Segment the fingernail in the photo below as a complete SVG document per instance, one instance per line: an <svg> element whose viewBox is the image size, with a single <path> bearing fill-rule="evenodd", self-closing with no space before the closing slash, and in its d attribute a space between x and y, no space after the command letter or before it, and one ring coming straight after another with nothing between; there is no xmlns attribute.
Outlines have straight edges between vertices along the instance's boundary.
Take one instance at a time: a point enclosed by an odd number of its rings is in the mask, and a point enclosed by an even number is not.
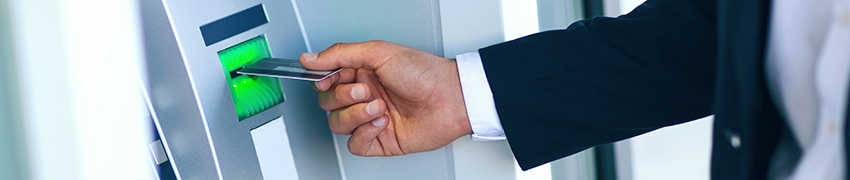
<svg viewBox="0 0 850 180"><path fill-rule="evenodd" d="M375 100L366 105L368 106L366 108L367 113L371 115L375 115L379 113L379 105L377 100Z"/></svg>
<svg viewBox="0 0 850 180"><path fill-rule="evenodd" d="M316 81L311 81L311 84L314 88L319 89L318 84Z"/></svg>
<svg viewBox="0 0 850 180"><path fill-rule="evenodd" d="M387 120L385 116L382 116L372 121L372 124L375 126L384 126L386 124Z"/></svg>
<svg viewBox="0 0 850 180"><path fill-rule="evenodd" d="M366 95L365 92L365 87L362 85L357 85L351 90L350 94L352 98L356 100L360 100L364 99Z"/></svg>
<svg viewBox="0 0 850 180"><path fill-rule="evenodd" d="M321 91L325 90L323 89L322 88L322 82L320 81L316 81L318 82L315 82L314 86Z"/></svg>
<svg viewBox="0 0 850 180"><path fill-rule="evenodd" d="M305 60L308 61L312 61L317 59L317 53L305 53L304 56Z"/></svg>

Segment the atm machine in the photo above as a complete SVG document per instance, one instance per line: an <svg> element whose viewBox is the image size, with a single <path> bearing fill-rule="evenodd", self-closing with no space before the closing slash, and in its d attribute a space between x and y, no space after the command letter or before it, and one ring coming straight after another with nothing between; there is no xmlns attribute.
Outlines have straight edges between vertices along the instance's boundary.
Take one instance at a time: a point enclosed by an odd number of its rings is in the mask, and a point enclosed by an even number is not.
<svg viewBox="0 0 850 180"><path fill-rule="evenodd" d="M182 179L336 179L341 177L331 134L327 132L326 112L317 106L316 95L308 82L279 80L275 78L236 74L236 70L242 66L265 57L295 58L308 50L295 9L291 1L253 0L207 0L203 1L169 0L143 0L142 5L148 72L149 76L144 86L151 114L159 135L164 157L156 157L158 167L167 166L173 167L173 176Z"/></svg>
<svg viewBox="0 0 850 180"><path fill-rule="evenodd" d="M318 0L141 0L148 76L144 81L144 93L158 140L150 144L161 179L429 179L464 179L463 171L495 177L490 179L515 179L513 159L505 142L489 143L482 143L489 151L475 153L477 144L452 145L433 151L395 157L361 157L350 154L346 148L347 136L331 134L327 124L327 112L318 107L317 94L308 82L237 74L236 70L244 65L266 57L297 59L301 53L320 51L335 42L379 39L401 44L439 55L443 54L442 33L438 0L399 1L387 0L343 1ZM456 170L483 167L476 171Z"/></svg>

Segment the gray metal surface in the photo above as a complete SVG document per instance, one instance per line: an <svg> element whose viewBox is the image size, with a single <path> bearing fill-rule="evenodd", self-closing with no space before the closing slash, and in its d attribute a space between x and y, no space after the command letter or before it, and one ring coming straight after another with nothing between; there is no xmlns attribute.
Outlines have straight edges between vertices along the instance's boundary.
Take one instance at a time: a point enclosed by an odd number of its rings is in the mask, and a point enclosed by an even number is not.
<svg viewBox="0 0 850 180"><path fill-rule="evenodd" d="M505 41L505 37L501 1L485 0L467 0L461 1L443 0L439 3L444 55L449 58L453 58L458 54L476 51L480 48ZM459 180L470 179L505 180L518 179L514 158L506 140L484 142L471 140L469 135L456 140L451 144L449 164L453 170L454 178Z"/></svg>
<svg viewBox="0 0 850 180"><path fill-rule="evenodd" d="M367 0L355 1L333 0L296 0L312 51L317 52L325 49L338 42L357 42L373 40L383 40L407 46L440 56L443 54L438 0L409 0L405 1L391 0Z"/></svg>
<svg viewBox="0 0 850 180"><path fill-rule="evenodd" d="M440 56L443 55L442 29L440 19L440 6L437 0L399 1L387 0L348 1L332 0L296 0L306 34L312 51L319 52L338 42L359 42L373 40L383 40L407 46ZM353 155L347 149L348 136L334 135L341 167L344 171L345 178L350 179L455 179L451 147L437 149L433 151L393 157L361 157ZM287 118L287 126L291 122Z"/></svg>
<svg viewBox="0 0 850 180"><path fill-rule="evenodd" d="M327 116L326 112L319 107L317 99L318 93L312 89L311 83L305 81L283 79L280 81L287 101L279 106L284 110L284 119L288 136L296 166L300 179L324 179L328 180L337 179L341 179L340 166L339 166L333 142L332 135L328 127Z"/></svg>
<svg viewBox="0 0 850 180"><path fill-rule="evenodd" d="M168 157L166 157L165 151L162 145L161 140L157 140L149 144L149 147L153 157L154 162L158 165L168 161Z"/></svg>
<svg viewBox="0 0 850 180"><path fill-rule="evenodd" d="M551 166L552 180L596 180L595 157L594 150L595 149L591 148L572 155L555 161L551 162Z"/></svg>
<svg viewBox="0 0 850 180"><path fill-rule="evenodd" d="M150 76L146 85L162 138L180 177L186 179L263 179L251 137L250 130L282 115L286 121L287 130L298 129L289 132L299 176L305 179L340 179L339 171L336 165L332 142L323 111L315 103L315 92L309 93L306 89L312 91L308 83L281 81L287 101L239 122L217 52L262 34L267 38L272 57L287 58L297 58L300 53L307 52L291 1L264 1L256 0L244 1L226 0L204 1L143 1L149 72ZM199 26L262 3L270 22L206 47L199 32ZM308 132L298 130L314 130Z"/></svg>
<svg viewBox="0 0 850 180"><path fill-rule="evenodd" d="M290 179L295 180L299 179L298 175L292 154L288 137L286 132L285 123L280 117L251 131L251 133L263 174L264 179Z"/></svg>
<svg viewBox="0 0 850 180"><path fill-rule="evenodd" d="M615 148L616 167L617 171L617 180L633 180L632 167L631 159L632 161L631 145L631 141L632 140L628 139L617 142L614 144Z"/></svg>
<svg viewBox="0 0 850 180"><path fill-rule="evenodd" d="M328 129L326 112L320 109L316 100L317 94L310 86L309 82L293 80L280 80L286 102L242 121L238 121L224 74L216 52L259 35L266 35L273 57L296 59L300 53L309 51L318 52L338 42L356 42L372 40L383 40L411 47L440 56L448 52L443 46L452 45L451 51L458 53L467 52L502 40L502 29L498 16L498 3L490 3L482 14L487 21L486 32L471 30L464 25L464 21L454 21L449 31L453 35L450 43L444 43L446 30L439 0L394 1L388 0L349 1L333 0L304 0L276 1L250 0L246 1L228 0L198 1L156 0L144 1L145 29L150 77L145 83L169 159L183 179L262 179L256 152L249 131L282 114L299 179L454 179L459 177L456 171L473 167L498 168L481 172L513 172L511 160L498 161L476 158L455 159L456 154L473 153L454 150L452 145L434 151L395 157L360 157L350 154L347 149L347 136L333 135ZM260 3L264 5L270 22L206 47L198 27ZM469 141L464 147L471 149L486 147ZM470 14L450 13L453 20ZM300 23L298 14L291 11L294 5L300 13ZM460 11L461 6L446 6ZM481 18L462 18L466 20Z"/></svg>
<svg viewBox="0 0 850 180"><path fill-rule="evenodd" d="M466 0L462 1L444 0L439 4L440 8L441 23L444 55L448 58L455 58L456 55L476 51L481 48L504 41L505 37L502 15L502 10L501 1L483 0Z"/></svg>
<svg viewBox="0 0 850 180"><path fill-rule="evenodd" d="M394 179L427 180L456 179L453 170L449 165L453 163L451 158L452 152L450 146L427 152L415 153L406 155L389 157L364 157L352 155L348 150L347 145L348 135L335 135L341 160L345 169L345 177L350 180L371 179Z"/></svg>
<svg viewBox="0 0 850 180"><path fill-rule="evenodd" d="M143 16L143 24L145 35L148 75L147 81L143 82L150 102L153 107L151 111L166 150L171 157L169 162L175 170L176 175L185 179L218 179L219 177L203 122L195 98L182 56L161 0L146 0L142 2Z"/></svg>
<svg viewBox="0 0 850 180"><path fill-rule="evenodd" d="M564 29L569 26L573 22L579 20L584 19L582 4L582 0L537 0L538 14L538 25L540 31L544 31L560 29Z"/></svg>

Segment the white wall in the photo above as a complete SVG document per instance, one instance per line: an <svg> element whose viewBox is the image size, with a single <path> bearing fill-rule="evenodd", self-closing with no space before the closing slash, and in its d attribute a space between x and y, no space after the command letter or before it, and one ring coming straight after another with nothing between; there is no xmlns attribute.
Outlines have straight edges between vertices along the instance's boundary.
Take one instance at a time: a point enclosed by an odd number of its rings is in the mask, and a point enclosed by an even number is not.
<svg viewBox="0 0 850 180"><path fill-rule="evenodd" d="M634 180L679 180L683 179L694 180L709 180L709 175L712 126L713 120L713 116L709 116L698 120L674 126L664 128L633 138L632 139L632 171Z"/></svg>
<svg viewBox="0 0 850 180"><path fill-rule="evenodd" d="M29 177L37 179L153 179L152 162L147 146L150 131L149 122L145 118L140 85L139 70L143 55L138 1L84 0L10 0L10 9L14 51L18 84L13 85L20 93L22 119L24 126L28 153L26 158L30 167Z"/></svg>

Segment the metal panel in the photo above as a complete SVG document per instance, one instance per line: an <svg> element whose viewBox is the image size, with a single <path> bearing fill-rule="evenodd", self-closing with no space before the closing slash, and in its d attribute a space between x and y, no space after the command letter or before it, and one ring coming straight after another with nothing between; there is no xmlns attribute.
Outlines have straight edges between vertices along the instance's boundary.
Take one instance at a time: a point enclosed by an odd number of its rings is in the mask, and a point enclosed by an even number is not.
<svg viewBox="0 0 850 180"><path fill-rule="evenodd" d="M175 174L183 179L218 179L219 177L203 122L201 122L201 118L184 64L182 62L183 58L179 49L162 1L158 0L144 0L142 4L147 60L146 64L149 76L147 81L143 82L150 102L153 107L151 111L167 152L171 157L169 162L175 170Z"/></svg>
<svg viewBox="0 0 850 180"><path fill-rule="evenodd" d="M460 54L476 51L481 48L504 41L504 29L501 14L502 9L500 1L486 0L472 0L460 1L444 0L440 2L440 11L445 57L452 58Z"/></svg>
<svg viewBox="0 0 850 180"><path fill-rule="evenodd" d="M241 121L237 117L217 52L246 40L262 35L266 37L273 57L286 58L296 58L307 49L291 1L252 0L244 1L228 0L200 1L163 0L144 3L145 30L148 49L150 78L146 84L166 147L180 177L187 179L263 179L250 130L283 115L300 179L340 179L334 156L332 140L325 121L326 115L315 102L315 93L306 82L280 81L287 101ZM263 6L268 19L267 23L207 46L200 32L200 26L260 4Z"/></svg>
<svg viewBox="0 0 850 180"><path fill-rule="evenodd" d="M345 175L346 179L358 180L363 179L394 179L427 180L454 179L454 174L450 174L450 170L447 164L452 162L447 157L451 152L451 148L444 147L433 151L409 154L400 156L386 157L364 157L352 155L348 150L347 145L348 135L335 135L339 154L342 165L345 170Z"/></svg>
<svg viewBox="0 0 850 180"><path fill-rule="evenodd" d="M262 4L260 4L255 6L212 22L204 25L199 28L203 37L204 41L207 46L221 41L262 25L268 23L268 18L266 17L264 8Z"/></svg>
<svg viewBox="0 0 850 180"><path fill-rule="evenodd" d="M447 58L453 58L459 54L476 51L480 48L505 41L505 36L502 15L502 6L501 1L483 0L472 0L462 1L442 0L440 4L440 13L444 47L444 53ZM450 162L454 170L454 177L458 179L489 179L493 180L504 179L517 179L514 158L506 141L478 142L472 141L469 136L460 138L451 144L452 148L451 153L453 157Z"/></svg>
<svg viewBox="0 0 850 180"><path fill-rule="evenodd" d="M437 0L422 0L408 1L386 0L347 1L333 0L296 0L300 11L306 33L309 38L311 49L316 52L323 50L338 42L356 42L374 40L383 40L407 46L440 56L442 56L442 34L441 36L439 9Z"/></svg>
<svg viewBox="0 0 850 180"><path fill-rule="evenodd" d="M287 136L284 122L280 117L251 131L253 140L259 159L264 179L299 179L293 157L291 151L290 144Z"/></svg>
<svg viewBox="0 0 850 180"><path fill-rule="evenodd" d="M633 180L632 173L632 165L631 161L632 157L631 148L631 139L627 139L614 143L615 159L616 159L617 179L620 180Z"/></svg>
<svg viewBox="0 0 850 180"><path fill-rule="evenodd" d="M506 140L498 141L475 142L468 136L464 136L453 142L452 145L453 160L456 179L461 180L479 179L494 180L512 180L517 179L516 163L509 146Z"/></svg>
<svg viewBox="0 0 850 180"><path fill-rule="evenodd" d="M289 140L299 176L302 179L325 179L329 180L342 178L341 168L338 164L333 138L328 125L326 112L319 107L317 99L318 94L307 81L281 79L281 84L287 101L280 105L285 112L284 119Z"/></svg>
<svg viewBox="0 0 850 180"><path fill-rule="evenodd" d="M296 0L305 32L312 51L318 52L338 42L357 42L373 40L383 40L407 46L440 56L442 52L442 40L440 24L439 7L436 0L401 1L385 0L351 1L327 0ZM344 176L348 179L453 179L454 175L452 171L450 160L451 154L450 148L443 148L433 151L393 157L361 157L353 155L347 149L348 136L334 135L338 154L340 168L344 170ZM316 94L311 94L314 99Z"/></svg>
<svg viewBox="0 0 850 180"><path fill-rule="evenodd" d="M565 29L573 22L584 18L582 0L537 0L538 12L539 30L543 31L561 29Z"/></svg>
<svg viewBox="0 0 850 180"><path fill-rule="evenodd" d="M620 12L620 0L603 0L604 8L604 15L610 17L616 17L622 14L627 12Z"/></svg>
<svg viewBox="0 0 850 180"><path fill-rule="evenodd" d="M552 162L551 161L552 180L596 180L595 158L594 149L592 148Z"/></svg>

